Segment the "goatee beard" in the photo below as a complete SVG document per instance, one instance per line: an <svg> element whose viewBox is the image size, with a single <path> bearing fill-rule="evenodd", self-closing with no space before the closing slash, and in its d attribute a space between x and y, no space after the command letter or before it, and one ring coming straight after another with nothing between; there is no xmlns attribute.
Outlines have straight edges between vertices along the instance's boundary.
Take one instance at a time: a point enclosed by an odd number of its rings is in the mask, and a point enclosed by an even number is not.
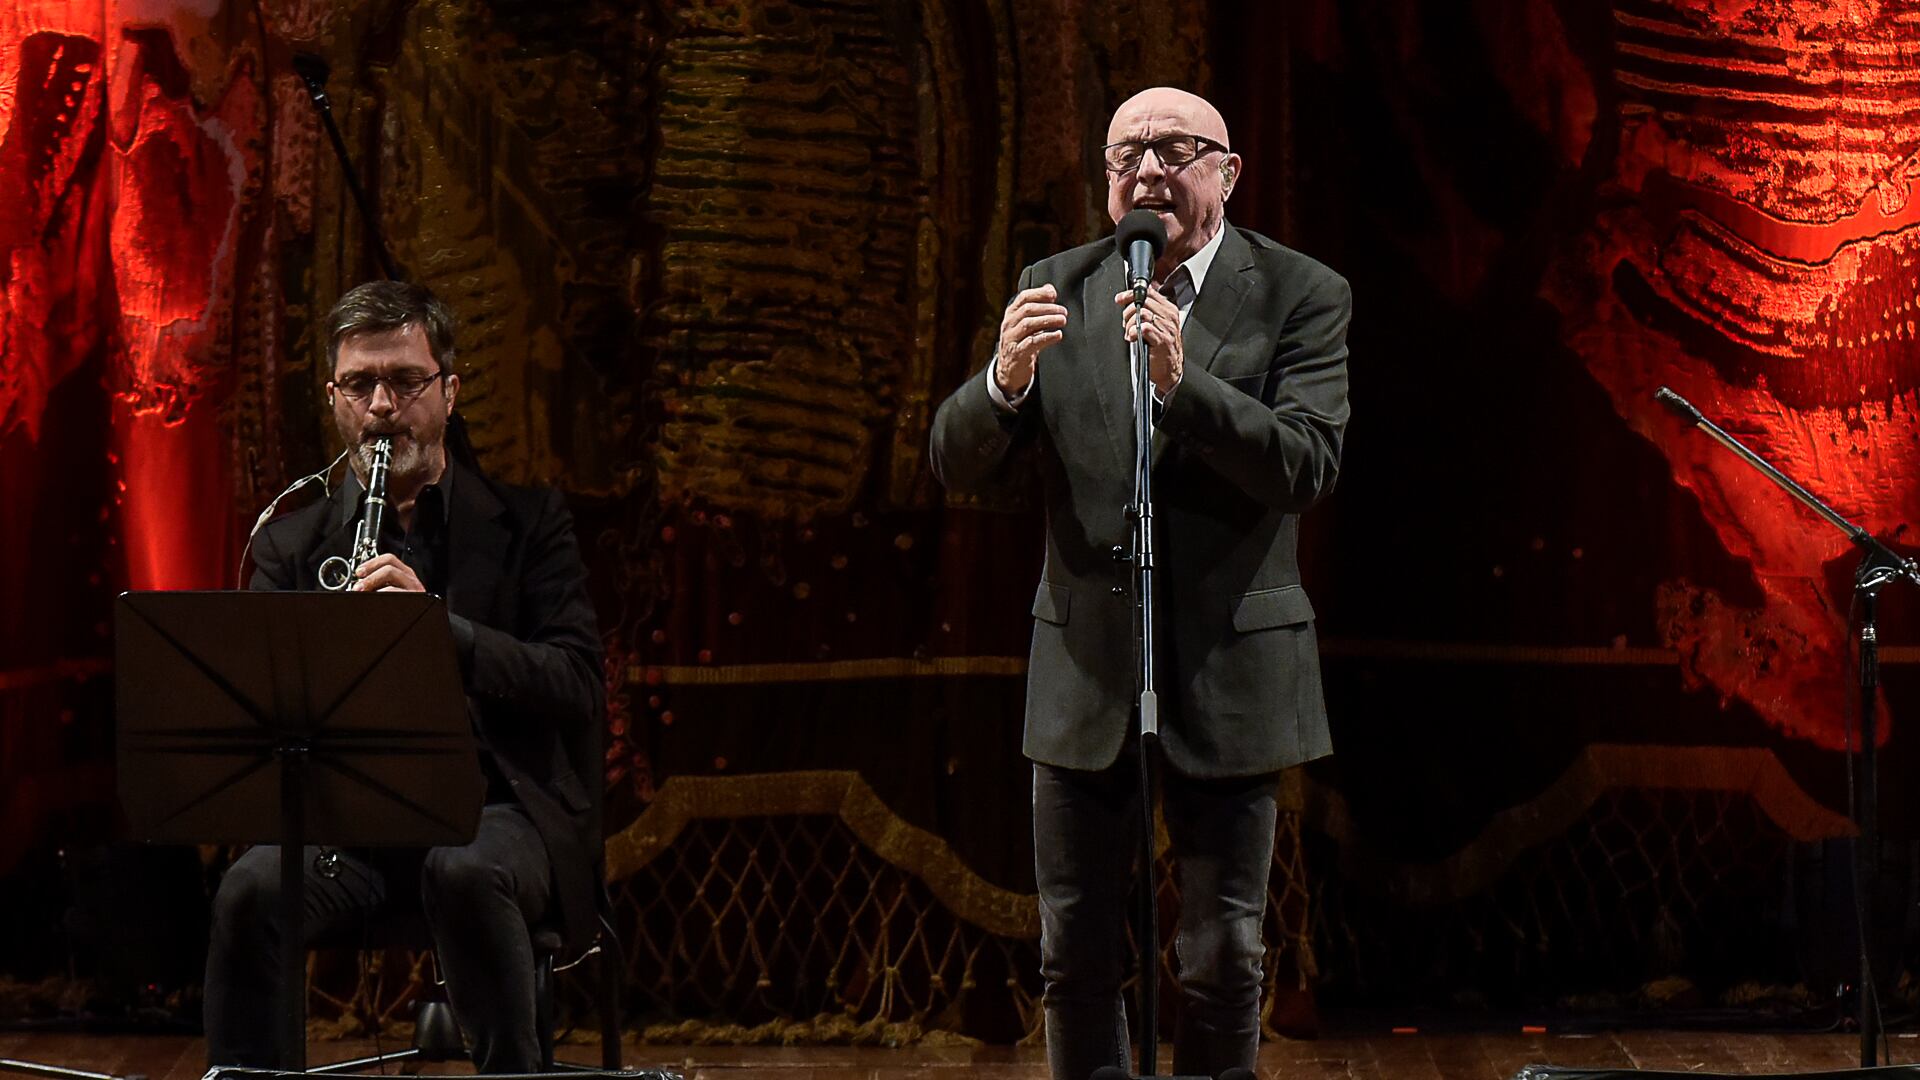
<svg viewBox="0 0 1920 1080"><path fill-rule="evenodd" d="M430 463L427 449L414 439L391 435L392 447L388 465L389 475L403 477L416 474L424 470ZM370 473L373 459L373 442L377 435L368 437L355 448L354 458L363 479Z"/></svg>

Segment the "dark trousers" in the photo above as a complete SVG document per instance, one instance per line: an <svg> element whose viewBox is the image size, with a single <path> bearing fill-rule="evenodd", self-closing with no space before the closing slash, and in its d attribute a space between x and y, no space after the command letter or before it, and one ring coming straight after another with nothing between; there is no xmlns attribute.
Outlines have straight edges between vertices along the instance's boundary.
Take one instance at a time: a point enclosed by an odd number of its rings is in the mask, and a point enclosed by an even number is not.
<svg viewBox="0 0 1920 1080"><path fill-rule="evenodd" d="M524 810L511 803L485 806L475 840L466 846L433 848L410 859L396 852L341 852L332 877L315 871L320 848L308 847L303 927L308 937L354 927L388 904L389 890L408 887L402 876L417 871L422 901L453 1010L472 1043L474 1064L483 1073L539 1072L541 1056L535 1021L534 958L530 931L546 914L550 896L550 867L544 844ZM205 1016L209 1066L278 1067L281 924L279 908L280 847L256 845L228 869L216 895L205 988Z"/></svg>
<svg viewBox="0 0 1920 1080"><path fill-rule="evenodd" d="M1141 830L1137 760L1128 753L1113 767L1095 774L1035 764L1033 802L1047 1046L1053 1080L1085 1080L1102 1065L1131 1069L1126 1012L1120 989L1127 961L1126 930ZM1276 824L1277 774L1222 780L1195 780L1161 769L1162 806L1178 874L1181 904L1176 945L1182 1007L1174 1041L1174 1074L1218 1076L1229 1067L1254 1067L1259 1041L1258 1005L1262 978L1262 929ZM1141 1072L1153 1072L1154 1063L1142 1062Z"/></svg>

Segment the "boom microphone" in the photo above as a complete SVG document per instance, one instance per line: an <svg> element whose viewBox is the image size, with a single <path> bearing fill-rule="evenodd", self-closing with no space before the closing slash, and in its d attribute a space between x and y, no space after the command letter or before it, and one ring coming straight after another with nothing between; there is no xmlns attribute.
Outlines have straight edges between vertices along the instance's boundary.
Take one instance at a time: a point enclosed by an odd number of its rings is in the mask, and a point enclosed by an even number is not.
<svg viewBox="0 0 1920 1080"><path fill-rule="evenodd" d="M1691 423L1698 425L1703 422L1703 414L1688 401L1667 387L1661 386L1655 392L1654 396L1656 400Z"/></svg>
<svg viewBox="0 0 1920 1080"><path fill-rule="evenodd" d="M293 55L291 65L297 75L303 82L314 101L324 107L330 105L326 85L331 69L325 59L313 53L301 52Z"/></svg>

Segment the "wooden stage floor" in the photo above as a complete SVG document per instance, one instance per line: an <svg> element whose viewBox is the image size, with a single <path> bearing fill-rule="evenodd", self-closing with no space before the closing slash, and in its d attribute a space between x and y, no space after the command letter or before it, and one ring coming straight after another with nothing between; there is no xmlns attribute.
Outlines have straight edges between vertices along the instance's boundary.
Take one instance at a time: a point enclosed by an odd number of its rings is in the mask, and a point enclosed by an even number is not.
<svg viewBox="0 0 1920 1080"><path fill-rule="evenodd" d="M1468 1034L1335 1037L1264 1045L1258 1073L1266 1080L1508 1080L1523 1065L1599 1066L1746 1075L1848 1068L1858 1062L1857 1036L1635 1031L1596 1035ZM1043 1054L1038 1048L692 1047L628 1046L627 1065L670 1068L700 1080L1047 1080ZM151 1080L194 1080L204 1072L204 1043L187 1036L103 1036L0 1033L0 1058L26 1059L89 1071L144 1074ZM317 1064L371 1052L371 1042L315 1042L310 1055ZM1920 1062L1920 1038L1895 1036L1890 1047L1895 1063ZM563 1047L563 1058L597 1062L597 1046ZM435 1071L466 1072L470 1069L437 1067Z"/></svg>

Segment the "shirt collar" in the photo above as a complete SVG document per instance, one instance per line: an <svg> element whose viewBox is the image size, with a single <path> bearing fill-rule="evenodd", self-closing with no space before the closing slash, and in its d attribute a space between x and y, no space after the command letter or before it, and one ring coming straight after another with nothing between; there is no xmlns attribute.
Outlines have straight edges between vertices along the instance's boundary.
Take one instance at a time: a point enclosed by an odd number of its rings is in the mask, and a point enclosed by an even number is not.
<svg viewBox="0 0 1920 1080"><path fill-rule="evenodd" d="M427 498L429 492L436 492L440 508L439 518L444 523L451 519L451 491L456 465L449 452L446 466L439 480L423 488L416 500L417 507L421 498ZM364 489L356 472L349 467L339 489L352 507L351 514L356 517Z"/></svg>
<svg viewBox="0 0 1920 1080"><path fill-rule="evenodd" d="M1197 297L1204 283L1205 278L1229 227L1223 219L1219 228L1203 247L1180 266L1186 268L1191 278L1193 287L1193 295Z"/></svg>
<svg viewBox="0 0 1920 1080"><path fill-rule="evenodd" d="M441 476L435 483L423 488L416 500L416 508L419 504L419 500L429 497L429 492L438 499L440 523L444 524L450 520L451 508L451 489L453 480L454 466L450 456Z"/></svg>

